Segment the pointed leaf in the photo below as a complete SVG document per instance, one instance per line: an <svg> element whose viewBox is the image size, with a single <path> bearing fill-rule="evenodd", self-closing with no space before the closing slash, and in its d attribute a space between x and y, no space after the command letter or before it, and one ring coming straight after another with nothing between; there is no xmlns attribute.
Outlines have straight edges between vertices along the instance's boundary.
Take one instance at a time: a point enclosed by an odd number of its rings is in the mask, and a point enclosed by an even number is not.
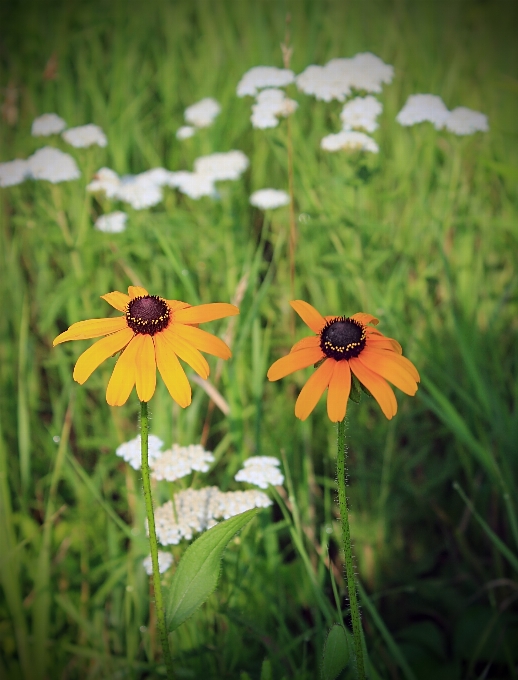
<svg viewBox="0 0 518 680"><path fill-rule="evenodd" d="M334 624L330 630L327 637L324 648L322 666L322 680L334 680L347 665L350 659L350 653L347 639L345 631L342 625L338 624Z"/></svg>

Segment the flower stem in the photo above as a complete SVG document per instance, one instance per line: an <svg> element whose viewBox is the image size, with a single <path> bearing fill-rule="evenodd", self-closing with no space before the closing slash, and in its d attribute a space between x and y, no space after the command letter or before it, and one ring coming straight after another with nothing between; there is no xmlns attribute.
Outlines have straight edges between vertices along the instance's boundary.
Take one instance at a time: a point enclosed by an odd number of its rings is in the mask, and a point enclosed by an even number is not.
<svg viewBox="0 0 518 680"><path fill-rule="evenodd" d="M359 680L365 680L365 671L363 655L361 624L354 571L348 515L348 509L346 491L346 481L345 458L346 451L345 438L346 417L338 425L337 477L342 533L342 537L345 561L347 584L353 632L355 656L357 669L357 676Z"/></svg>
<svg viewBox="0 0 518 680"><path fill-rule="evenodd" d="M163 602L158 560L158 551L151 491L150 476L148 457L148 440L149 426L147 402L141 402L141 417L140 421L141 433L141 463L146 512L149 528L149 537L153 574L153 584L155 599L155 607L159 632L167 674L168 680L172 680L174 676L173 664L169 647L164 606Z"/></svg>

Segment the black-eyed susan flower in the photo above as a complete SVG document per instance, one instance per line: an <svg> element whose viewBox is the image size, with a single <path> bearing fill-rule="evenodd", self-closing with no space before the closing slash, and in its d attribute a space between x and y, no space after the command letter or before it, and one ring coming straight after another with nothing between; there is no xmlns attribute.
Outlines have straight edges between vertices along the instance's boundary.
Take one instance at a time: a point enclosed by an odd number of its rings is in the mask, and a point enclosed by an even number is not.
<svg viewBox="0 0 518 680"><path fill-rule="evenodd" d="M378 319L368 313L356 313L350 317L340 316L324 317L309 304L300 299L290 303L293 308L316 335L303 338L292 347L289 354L276 361L270 368L267 375L270 381L278 380L295 371L315 364L319 364L299 394L295 408L295 415L302 420L306 420L327 388L327 410L331 422L339 422L344 419L351 390L352 374L371 393L389 420L398 412L396 398L387 380L410 396L415 394L420 377L414 365L402 355L401 346L396 340L386 337L370 325L378 325Z"/></svg>
<svg viewBox="0 0 518 680"><path fill-rule="evenodd" d="M72 377L82 385L100 364L114 354L121 352L109 381L106 394L107 403L113 406L124 405L135 385L140 402L148 402L155 393L157 367L173 399L183 408L191 403L191 388L179 358L184 361L204 379L209 376L209 366L201 351L225 359L230 358L231 352L228 346L220 339L197 327L198 324L238 314L237 306L225 303L216 303L193 306L177 300L169 300L150 294L142 287L128 286L128 295L117 291L100 296L117 310L123 312L124 316L88 320L75 323L53 341L54 346L70 340L81 340L105 336L82 354L76 362Z"/></svg>

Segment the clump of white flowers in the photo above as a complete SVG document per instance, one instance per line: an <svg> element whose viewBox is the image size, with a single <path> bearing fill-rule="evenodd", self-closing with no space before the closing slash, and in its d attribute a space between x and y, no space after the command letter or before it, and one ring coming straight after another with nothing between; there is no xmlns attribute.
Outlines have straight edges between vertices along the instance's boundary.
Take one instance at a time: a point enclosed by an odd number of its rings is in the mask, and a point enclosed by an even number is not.
<svg viewBox="0 0 518 680"><path fill-rule="evenodd" d="M92 181L87 185L86 190L91 193L104 193L107 198L116 198L119 189L121 184L120 179L117 173L109 168L101 167L95 174Z"/></svg>
<svg viewBox="0 0 518 680"><path fill-rule="evenodd" d="M369 95L363 98L361 97L356 97L345 104L340 115L343 125L344 130L358 129L359 128L373 133L378 127L376 119L382 111L382 105L373 95Z"/></svg>
<svg viewBox="0 0 518 680"><path fill-rule="evenodd" d="M187 171L172 172L168 184L191 198L196 200L204 196L210 196L215 197L217 194L213 178L208 175L204 175Z"/></svg>
<svg viewBox="0 0 518 680"><path fill-rule="evenodd" d="M127 214L121 211L114 211L114 212L102 215L98 217L95 223L95 228L100 231L107 233L122 233L126 228Z"/></svg>
<svg viewBox="0 0 518 680"><path fill-rule="evenodd" d="M37 179L46 180L52 183L57 183L77 179L81 176L81 174L74 159L70 155L55 148L46 146L40 149L28 158L28 166L31 177Z"/></svg>
<svg viewBox="0 0 518 680"><path fill-rule="evenodd" d="M11 161L0 163L0 187L4 187L13 186L22 183L26 178L30 176L30 170L28 162L22 159L16 159Z"/></svg>
<svg viewBox="0 0 518 680"><path fill-rule="evenodd" d="M263 210L274 209L289 204L290 198L288 194L284 191L271 188L266 188L254 192L250 197L250 204Z"/></svg>
<svg viewBox="0 0 518 680"><path fill-rule="evenodd" d="M346 131L344 130L336 134L331 134L325 137L321 141L321 148L332 153L341 150L357 150L375 153L379 153L379 148L376 142L370 137L364 133L355 131Z"/></svg>
<svg viewBox="0 0 518 680"><path fill-rule="evenodd" d="M181 126L176 132L176 137L178 140L182 140L187 139L191 137L195 134L196 129L192 126Z"/></svg>
<svg viewBox="0 0 518 680"><path fill-rule="evenodd" d="M286 117L292 113L297 109L298 105L296 101L286 97L284 91L276 88L269 88L260 92L257 96L256 102L252 107L252 111L251 120L253 127L261 129L276 127L278 124L280 116Z"/></svg>
<svg viewBox="0 0 518 680"><path fill-rule="evenodd" d="M106 136L103 131L98 125L91 124L70 128L61 134L62 138L71 145L77 148L86 148L95 144L101 147L106 147L108 142Z"/></svg>
<svg viewBox="0 0 518 680"><path fill-rule="evenodd" d="M237 86L237 96L242 97L247 95L256 96L259 89L274 87L274 88L286 86L294 82L295 78L294 72L288 69L280 69L275 67L265 66L257 66L252 68L243 75Z"/></svg>
<svg viewBox="0 0 518 680"><path fill-rule="evenodd" d="M436 129L441 129L449 115L449 112L441 97L430 94L416 94L409 96L405 104L396 117L397 122L404 126L411 126L415 124L427 121L433 123Z"/></svg>
<svg viewBox="0 0 518 680"><path fill-rule="evenodd" d="M31 132L32 136L48 136L62 132L66 127L66 122L55 113L46 113L36 118L32 123Z"/></svg>
<svg viewBox="0 0 518 680"><path fill-rule="evenodd" d="M261 488L265 489L270 485L282 485L284 481L284 477L278 468L280 466L280 462L277 458L269 456L254 456L246 460L243 467L235 476L235 481L247 482L255 485Z"/></svg>
<svg viewBox="0 0 518 680"><path fill-rule="evenodd" d="M211 177L214 181L229 180L237 180L241 175L249 166L249 161L246 155L242 151L236 150L230 150L232 151L216 153L200 157L195 160L194 165L195 173Z"/></svg>
<svg viewBox="0 0 518 680"><path fill-rule="evenodd" d="M467 135L472 134L478 131L488 131L489 129L487 116L481 113L465 107L457 107L451 111L445 121L444 126L447 130L458 135Z"/></svg>
<svg viewBox="0 0 518 680"><path fill-rule="evenodd" d="M136 470L140 470L141 466L141 439L139 434L137 437L120 445L116 450L116 455L120 456ZM148 440L148 458L150 465L162 455L161 451L163 444L161 439L154 435L149 435Z"/></svg>
<svg viewBox="0 0 518 680"><path fill-rule="evenodd" d="M207 451L200 445L179 446L178 444L173 444L172 448L166 451L157 459L152 463L152 477L158 480L164 480L172 482L189 474L194 470L202 472L207 472L211 463L215 460L212 453Z"/></svg>
<svg viewBox="0 0 518 680"><path fill-rule="evenodd" d="M162 201L163 197L161 186L148 178L141 175L128 175L122 177L116 196L116 198L131 205L136 210L142 210L156 205Z"/></svg>
<svg viewBox="0 0 518 680"><path fill-rule="evenodd" d="M161 574L168 570L171 566L174 560L172 554L169 552L160 551L159 549L158 553L158 557L159 573ZM145 570L148 575L153 575L152 559L150 554L143 561L143 565Z"/></svg>
<svg viewBox="0 0 518 680"><path fill-rule="evenodd" d="M221 108L218 102L212 98L205 98L200 101L190 106L185 110L184 115L185 119L188 124L198 128L202 128L209 127L220 112Z"/></svg>

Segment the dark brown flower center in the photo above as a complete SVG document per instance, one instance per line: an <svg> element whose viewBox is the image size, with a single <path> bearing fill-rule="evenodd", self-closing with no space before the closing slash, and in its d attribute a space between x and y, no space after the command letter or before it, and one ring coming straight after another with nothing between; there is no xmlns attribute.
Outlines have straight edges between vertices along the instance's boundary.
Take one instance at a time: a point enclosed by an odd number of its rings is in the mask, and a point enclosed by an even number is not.
<svg viewBox="0 0 518 680"><path fill-rule="evenodd" d="M365 346L366 340L365 327L359 322L351 318L342 316L328 321L320 333L320 346L324 354L328 357L337 360L350 359L359 355Z"/></svg>
<svg viewBox="0 0 518 680"><path fill-rule="evenodd" d="M159 296L146 296L136 297L129 302L126 311L126 318L128 326L137 334L146 334L153 335L163 330L168 326L170 318L170 310L166 302Z"/></svg>

